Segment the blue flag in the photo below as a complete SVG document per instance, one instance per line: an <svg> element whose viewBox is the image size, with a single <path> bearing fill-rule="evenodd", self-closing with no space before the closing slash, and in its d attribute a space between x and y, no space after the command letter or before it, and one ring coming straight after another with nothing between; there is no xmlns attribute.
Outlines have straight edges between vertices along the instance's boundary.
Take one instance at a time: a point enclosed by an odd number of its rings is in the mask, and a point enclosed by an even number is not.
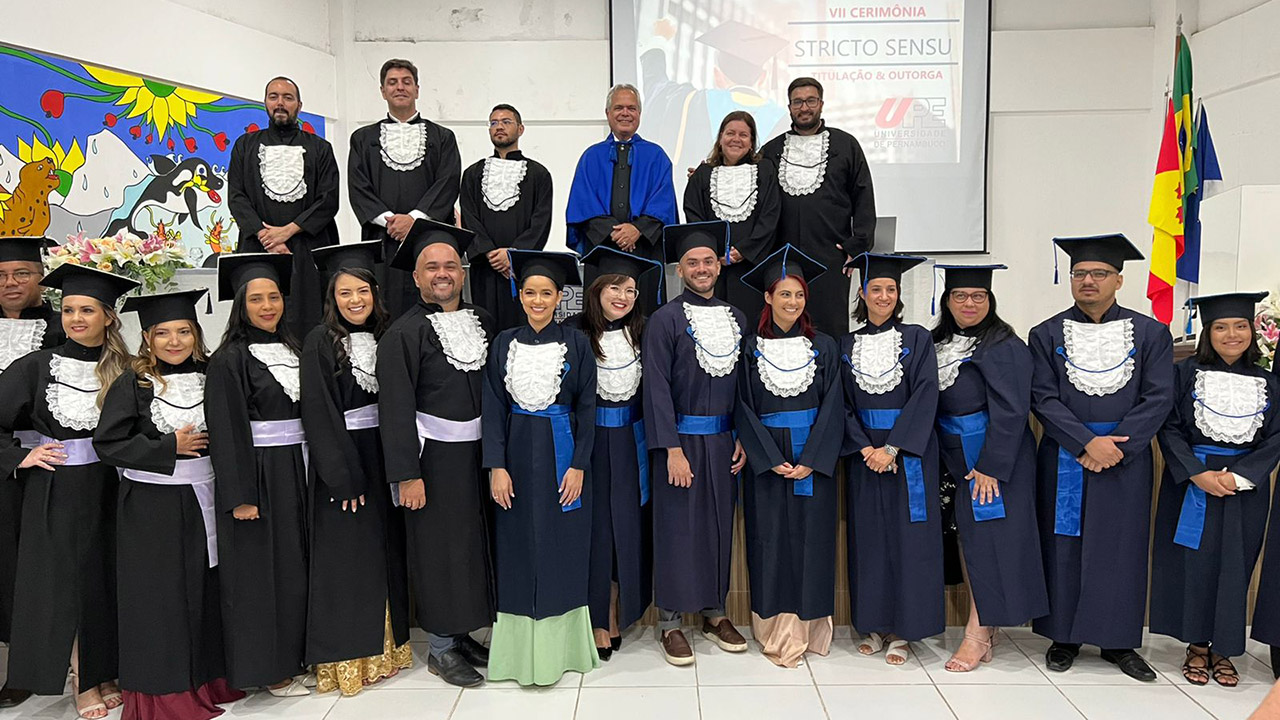
<svg viewBox="0 0 1280 720"><path fill-rule="evenodd" d="M1184 204L1184 253L1177 259L1176 278L1193 283L1199 283L1202 227L1199 216L1200 202L1222 183L1223 178L1211 137L1206 112L1202 104L1195 124L1193 161L1196 167L1200 186L1189 193Z"/></svg>

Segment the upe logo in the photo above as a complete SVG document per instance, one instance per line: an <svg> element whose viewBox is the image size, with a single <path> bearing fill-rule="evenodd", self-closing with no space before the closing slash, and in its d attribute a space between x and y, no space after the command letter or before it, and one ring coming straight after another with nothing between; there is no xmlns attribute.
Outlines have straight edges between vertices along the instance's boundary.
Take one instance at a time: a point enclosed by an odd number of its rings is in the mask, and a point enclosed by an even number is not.
<svg viewBox="0 0 1280 720"><path fill-rule="evenodd" d="M893 97L885 99L876 117L876 126L882 129L900 128L938 128L945 127L945 111L948 98L942 97L914 98L909 97Z"/></svg>

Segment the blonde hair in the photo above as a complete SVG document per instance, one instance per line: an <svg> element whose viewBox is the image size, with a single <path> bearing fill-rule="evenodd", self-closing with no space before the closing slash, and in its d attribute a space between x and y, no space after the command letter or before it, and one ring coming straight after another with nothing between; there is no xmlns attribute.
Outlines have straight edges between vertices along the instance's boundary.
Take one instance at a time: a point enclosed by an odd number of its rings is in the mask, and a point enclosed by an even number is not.
<svg viewBox="0 0 1280 720"><path fill-rule="evenodd" d="M148 378L155 378L159 383L159 389L161 393L167 388L167 382L159 370L157 361L151 347L151 333L155 327L143 330L140 345L137 353L131 362L131 368L137 377L139 387L151 387L152 384ZM205 361L209 355L201 325L195 321L188 320L196 339L195 345L192 351L192 358L197 361Z"/></svg>
<svg viewBox="0 0 1280 720"><path fill-rule="evenodd" d="M101 354L94 372L101 386L95 402L100 410L111 386L114 382L131 363L133 357L128 351L120 331L120 318L113 306L104 303L100 303L107 321Z"/></svg>

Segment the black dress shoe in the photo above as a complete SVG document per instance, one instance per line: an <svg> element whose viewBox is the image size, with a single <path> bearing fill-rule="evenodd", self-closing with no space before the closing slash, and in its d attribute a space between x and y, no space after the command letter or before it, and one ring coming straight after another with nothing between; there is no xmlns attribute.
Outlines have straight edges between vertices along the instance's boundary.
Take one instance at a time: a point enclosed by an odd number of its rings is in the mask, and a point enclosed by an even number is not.
<svg viewBox="0 0 1280 720"><path fill-rule="evenodd" d="M611 648L614 652L619 651L622 645L622 640L621 636L612 636L610 639Z"/></svg>
<svg viewBox="0 0 1280 720"><path fill-rule="evenodd" d="M30 698L32 694L30 691L11 688L6 685L0 691L0 708L10 708L18 706Z"/></svg>
<svg viewBox="0 0 1280 720"><path fill-rule="evenodd" d="M597 647L597 652L600 660L606 662L610 660L614 650L610 647Z"/></svg>
<svg viewBox="0 0 1280 720"><path fill-rule="evenodd" d="M1070 669L1079 653L1079 645L1060 643L1052 643L1046 652L1046 665L1048 670L1056 672L1064 672Z"/></svg>
<svg viewBox="0 0 1280 720"><path fill-rule="evenodd" d="M465 688L480 686L484 681L484 677L479 673L467 662L459 651L455 648L445 652L438 658L433 655L428 655L428 671L440 677L449 684Z"/></svg>
<svg viewBox="0 0 1280 720"><path fill-rule="evenodd" d="M1118 666L1123 673L1134 679L1145 682L1155 681L1156 673L1136 651L1131 649L1124 649L1112 650L1102 649L1101 654L1102 659Z"/></svg>
<svg viewBox="0 0 1280 720"><path fill-rule="evenodd" d="M463 659L473 667L487 667L489 660L489 649L474 639L468 634L464 634L459 637L454 648Z"/></svg>

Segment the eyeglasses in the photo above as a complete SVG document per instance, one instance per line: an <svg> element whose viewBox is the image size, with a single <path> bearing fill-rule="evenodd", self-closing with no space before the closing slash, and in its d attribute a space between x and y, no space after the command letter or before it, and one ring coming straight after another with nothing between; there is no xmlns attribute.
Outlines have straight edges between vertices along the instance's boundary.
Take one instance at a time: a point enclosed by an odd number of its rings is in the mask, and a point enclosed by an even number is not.
<svg viewBox="0 0 1280 720"><path fill-rule="evenodd" d="M1116 271L1103 269L1094 269L1092 270L1074 270L1070 271L1069 276L1076 281L1083 281L1086 277L1090 277L1096 282L1100 282L1105 280L1110 276L1120 274Z"/></svg>
<svg viewBox="0 0 1280 720"><path fill-rule="evenodd" d="M18 270L11 273L0 271L0 285L7 284L11 277L16 284L26 284L36 277L36 273L28 270Z"/></svg>
<svg viewBox="0 0 1280 720"><path fill-rule="evenodd" d="M621 295L630 300L635 300L638 296L638 290L633 287L624 288L617 285L609 285L604 288L609 293L615 295Z"/></svg>
<svg viewBox="0 0 1280 720"><path fill-rule="evenodd" d="M516 123L513 119L507 118L501 118L503 119L492 120L488 123L491 128L500 126L505 127L512 127L516 125Z"/></svg>
<svg viewBox="0 0 1280 720"><path fill-rule="evenodd" d="M798 98L790 101L789 106L794 109L799 109L803 107L814 109L818 107L822 102L821 98L815 97L811 97L802 99Z"/></svg>
<svg viewBox="0 0 1280 720"><path fill-rule="evenodd" d="M985 304L989 298L989 293L985 291L976 291L971 293L960 291L951 291L950 296L951 300L958 304L963 304L970 300L979 305Z"/></svg>

